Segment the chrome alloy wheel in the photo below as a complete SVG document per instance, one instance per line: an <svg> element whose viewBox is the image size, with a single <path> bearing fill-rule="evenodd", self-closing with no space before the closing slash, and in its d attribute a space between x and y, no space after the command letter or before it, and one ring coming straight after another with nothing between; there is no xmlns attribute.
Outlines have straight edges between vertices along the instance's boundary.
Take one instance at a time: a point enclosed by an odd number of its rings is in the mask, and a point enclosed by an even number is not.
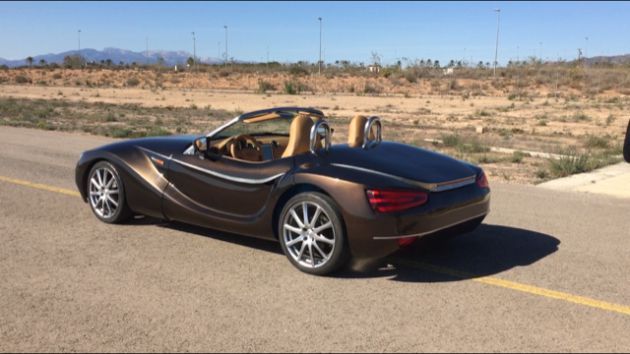
<svg viewBox="0 0 630 354"><path fill-rule="evenodd" d="M90 180L89 187L89 198L91 206L97 215L103 218L111 218L116 212L119 206L120 194L118 182L114 173L108 167L101 167L94 171Z"/></svg>
<svg viewBox="0 0 630 354"><path fill-rule="evenodd" d="M292 207L286 215L283 221L283 241L291 257L302 266L308 268L318 268L324 266L331 258L335 249L335 230L332 222L329 216L323 208L314 202L302 202Z"/></svg>

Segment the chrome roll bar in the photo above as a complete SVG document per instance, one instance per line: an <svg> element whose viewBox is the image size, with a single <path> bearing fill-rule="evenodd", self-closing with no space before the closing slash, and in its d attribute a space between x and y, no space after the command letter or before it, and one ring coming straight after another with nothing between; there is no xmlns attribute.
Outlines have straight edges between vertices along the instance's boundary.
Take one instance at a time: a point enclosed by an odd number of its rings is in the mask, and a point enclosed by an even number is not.
<svg viewBox="0 0 630 354"><path fill-rule="evenodd" d="M382 140L382 124L380 118L377 116L370 116L367 120L365 124L363 141L362 148L366 148L373 144L379 144ZM370 133L372 128L376 123L376 132L374 141L369 139Z"/></svg>
<svg viewBox="0 0 630 354"><path fill-rule="evenodd" d="M311 127L310 134L310 150L312 154L317 154L317 148L319 130L323 128L325 132L324 139L324 150L327 152L331 145L331 129L329 125L324 119L318 121Z"/></svg>

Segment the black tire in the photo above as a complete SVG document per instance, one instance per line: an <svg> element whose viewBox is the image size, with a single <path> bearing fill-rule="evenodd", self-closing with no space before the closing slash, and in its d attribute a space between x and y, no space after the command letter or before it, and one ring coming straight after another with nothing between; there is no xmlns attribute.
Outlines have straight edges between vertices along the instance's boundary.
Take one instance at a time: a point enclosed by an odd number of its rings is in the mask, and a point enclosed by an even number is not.
<svg viewBox="0 0 630 354"><path fill-rule="evenodd" d="M126 198L124 184L117 169L114 165L106 161L100 161L95 164L90 171L86 183L86 193L91 210L98 219L106 223L115 224L124 222L131 218L133 214L126 202ZM112 194L108 194L114 202L108 201L109 209L105 208L103 202L95 203L95 198L99 198L102 196L96 196L92 197L91 192L93 188L101 190L92 185L92 181L95 177L98 181L97 170L102 179L108 177L116 179L110 185L110 187L115 186L117 190L117 194L111 190ZM104 188L103 192L110 193L109 188ZM113 202L118 204L112 212ZM103 171L108 171L104 177ZM100 208L104 208L105 212Z"/></svg>
<svg viewBox="0 0 630 354"><path fill-rule="evenodd" d="M292 197L284 206L278 220L278 233L281 246L284 253L292 264L302 272L315 275L328 275L340 269L348 262L350 257L343 223L336 204L330 197L318 192L304 192ZM303 227L302 232L307 236L302 236L296 232L285 230L285 223L295 223L295 228L300 226L291 215L291 211L302 211L303 205L307 205L307 218L311 218L312 227ZM299 261L295 258L296 248L287 244L287 240L292 237L294 242L298 237L310 237L307 241L299 242L299 247L309 247L309 243L318 245L316 249L313 245L308 248L311 252L305 261ZM331 226L319 232L315 232L318 228L326 225L330 222ZM318 219L313 221L318 206L321 208ZM330 252L327 258L320 251L326 253ZM322 242L322 236L328 241ZM308 252L305 248L304 253Z"/></svg>

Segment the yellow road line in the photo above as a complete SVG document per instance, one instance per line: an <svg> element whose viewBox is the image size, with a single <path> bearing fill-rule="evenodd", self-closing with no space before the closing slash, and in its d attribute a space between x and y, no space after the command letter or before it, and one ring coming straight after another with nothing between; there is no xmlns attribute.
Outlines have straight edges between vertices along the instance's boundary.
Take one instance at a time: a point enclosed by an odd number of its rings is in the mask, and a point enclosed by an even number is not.
<svg viewBox="0 0 630 354"><path fill-rule="evenodd" d="M538 287L488 276L478 277L473 274L452 269L419 262L403 260L397 260L399 263L419 269L432 272L451 276L456 278L465 279L469 279L476 282L526 293L548 298L560 300L589 307L618 313L626 315L630 315L630 306L628 306L602 301L590 298Z"/></svg>
<svg viewBox="0 0 630 354"><path fill-rule="evenodd" d="M585 297L538 287L529 285L487 276L479 277L473 274L445 267L442 267L420 262L404 260L397 260L398 263L419 269L436 273L448 275L457 278L470 280L488 285L504 288L548 298L560 300L581 305L622 314L626 315L630 315L630 306L626 306L607 302ZM0 181L2 181L42 190L78 197L80 194L75 191L43 184L35 183L23 180L0 176Z"/></svg>
<svg viewBox="0 0 630 354"><path fill-rule="evenodd" d="M76 191L71 190L52 186L43 184L35 183L28 181L2 176L0 176L0 181L2 181L24 186L37 189L49 191L72 196L79 197L80 193Z"/></svg>

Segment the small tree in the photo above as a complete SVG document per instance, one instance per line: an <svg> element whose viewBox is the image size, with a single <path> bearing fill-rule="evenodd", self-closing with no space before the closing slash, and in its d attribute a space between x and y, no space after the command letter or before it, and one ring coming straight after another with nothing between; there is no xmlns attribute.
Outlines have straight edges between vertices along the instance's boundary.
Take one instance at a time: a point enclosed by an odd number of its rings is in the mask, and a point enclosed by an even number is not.
<svg viewBox="0 0 630 354"><path fill-rule="evenodd" d="M195 60L191 57L190 56L187 60L187 64L189 67L193 67L195 63Z"/></svg>
<svg viewBox="0 0 630 354"><path fill-rule="evenodd" d="M31 67L33 63L33 58L30 56L26 58L26 61L29 67Z"/></svg>
<svg viewBox="0 0 630 354"><path fill-rule="evenodd" d="M84 66L85 66L86 61L85 60L82 56L78 55L70 55L65 57L64 58L63 63L65 68L80 68Z"/></svg>
<svg viewBox="0 0 630 354"><path fill-rule="evenodd" d="M45 59L40 59L39 61L39 65L42 66L46 66L47 63Z"/></svg>

